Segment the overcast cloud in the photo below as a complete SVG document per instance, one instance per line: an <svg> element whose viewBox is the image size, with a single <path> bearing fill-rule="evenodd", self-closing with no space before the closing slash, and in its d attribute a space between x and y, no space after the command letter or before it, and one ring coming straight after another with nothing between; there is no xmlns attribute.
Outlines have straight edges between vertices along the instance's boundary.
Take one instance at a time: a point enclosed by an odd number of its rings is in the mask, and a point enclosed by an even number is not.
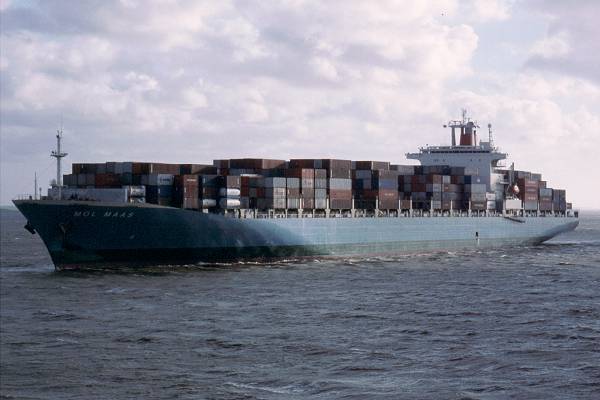
<svg viewBox="0 0 600 400"><path fill-rule="evenodd" d="M594 20L600 13L599 1L455 1L242 1L0 1L1 171L0 203L6 204L17 194L31 191L34 170L47 182L55 171L48 152L54 147L54 132L63 118L67 163L124 160L179 162L210 162L213 158L255 156L278 158L325 156L358 159L377 159L405 163L404 154L426 144L448 144L450 134L440 127L466 107L482 126L492 122L496 141L518 167L542 172L550 186L567 188L568 199L578 206L600 208L599 171L596 159L600 141L600 27Z"/></svg>

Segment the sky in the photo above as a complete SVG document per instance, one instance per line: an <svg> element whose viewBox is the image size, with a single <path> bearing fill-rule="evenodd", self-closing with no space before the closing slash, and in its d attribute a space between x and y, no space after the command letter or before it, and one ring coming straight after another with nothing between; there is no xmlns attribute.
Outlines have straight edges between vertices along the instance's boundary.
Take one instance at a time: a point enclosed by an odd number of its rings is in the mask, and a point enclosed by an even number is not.
<svg viewBox="0 0 600 400"><path fill-rule="evenodd" d="M72 162L143 161L210 163L217 158L265 157L282 159L322 157L381 160L408 165L404 155L424 145L448 145L451 135L442 125L460 117L461 107L484 128L491 122L495 142L518 169L542 173L549 187L567 189L567 199L577 208L600 208L600 24L600 1L523 0L355 1L212 1L138 0L37 1L0 0L0 204L7 204L18 195L32 192L34 171L44 186L55 176L55 161L49 155L55 144L56 129L63 125L65 157L63 169L68 171Z"/></svg>

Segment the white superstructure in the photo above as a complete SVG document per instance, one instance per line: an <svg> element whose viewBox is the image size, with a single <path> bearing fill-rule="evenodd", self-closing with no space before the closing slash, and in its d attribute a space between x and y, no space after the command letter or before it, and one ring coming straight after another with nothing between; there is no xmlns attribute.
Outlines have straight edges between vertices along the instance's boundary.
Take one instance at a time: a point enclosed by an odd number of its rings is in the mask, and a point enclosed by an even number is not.
<svg viewBox="0 0 600 400"><path fill-rule="evenodd" d="M473 170L473 175L478 175L480 179L479 183L485 183L488 192L494 192L500 199L504 194L504 185L509 183L504 181L503 175L496 172L500 161L506 159L508 155L499 151L493 143L491 132L491 125L488 125L489 129L488 142L478 141L477 134L478 125L476 121L471 121L466 115L466 110L463 110L463 118L459 121L451 121L443 127L452 128L451 146L429 146L419 148L419 153L407 153L406 158L420 161L421 165L443 165L453 167L467 167ZM460 140L458 146L456 142L456 132L459 128Z"/></svg>

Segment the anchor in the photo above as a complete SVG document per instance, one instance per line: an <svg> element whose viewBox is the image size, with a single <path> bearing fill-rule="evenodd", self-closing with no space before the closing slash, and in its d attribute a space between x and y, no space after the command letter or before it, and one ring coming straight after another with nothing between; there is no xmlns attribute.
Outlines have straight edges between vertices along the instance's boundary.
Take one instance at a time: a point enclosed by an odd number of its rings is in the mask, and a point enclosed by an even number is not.
<svg viewBox="0 0 600 400"><path fill-rule="evenodd" d="M35 228L31 225L29 221L27 221L26 225L23 227L32 234L36 234L36 232Z"/></svg>

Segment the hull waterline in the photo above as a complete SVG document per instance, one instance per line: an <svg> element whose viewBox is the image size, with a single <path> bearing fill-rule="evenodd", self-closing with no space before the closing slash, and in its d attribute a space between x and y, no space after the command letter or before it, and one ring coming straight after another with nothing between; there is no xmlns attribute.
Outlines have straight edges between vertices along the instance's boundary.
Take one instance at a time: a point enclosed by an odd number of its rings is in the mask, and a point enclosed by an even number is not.
<svg viewBox="0 0 600 400"><path fill-rule="evenodd" d="M98 268L127 266L177 264L192 264L202 262L224 262L305 257L344 257L360 255L385 255L442 250L527 245L542 243L561 233L575 229L580 221L573 217L529 217L518 220L500 217L396 217L374 218L262 218L252 219L236 218L147 204L114 204L94 202L21 200L14 202L33 229L41 236L57 269Z"/></svg>

